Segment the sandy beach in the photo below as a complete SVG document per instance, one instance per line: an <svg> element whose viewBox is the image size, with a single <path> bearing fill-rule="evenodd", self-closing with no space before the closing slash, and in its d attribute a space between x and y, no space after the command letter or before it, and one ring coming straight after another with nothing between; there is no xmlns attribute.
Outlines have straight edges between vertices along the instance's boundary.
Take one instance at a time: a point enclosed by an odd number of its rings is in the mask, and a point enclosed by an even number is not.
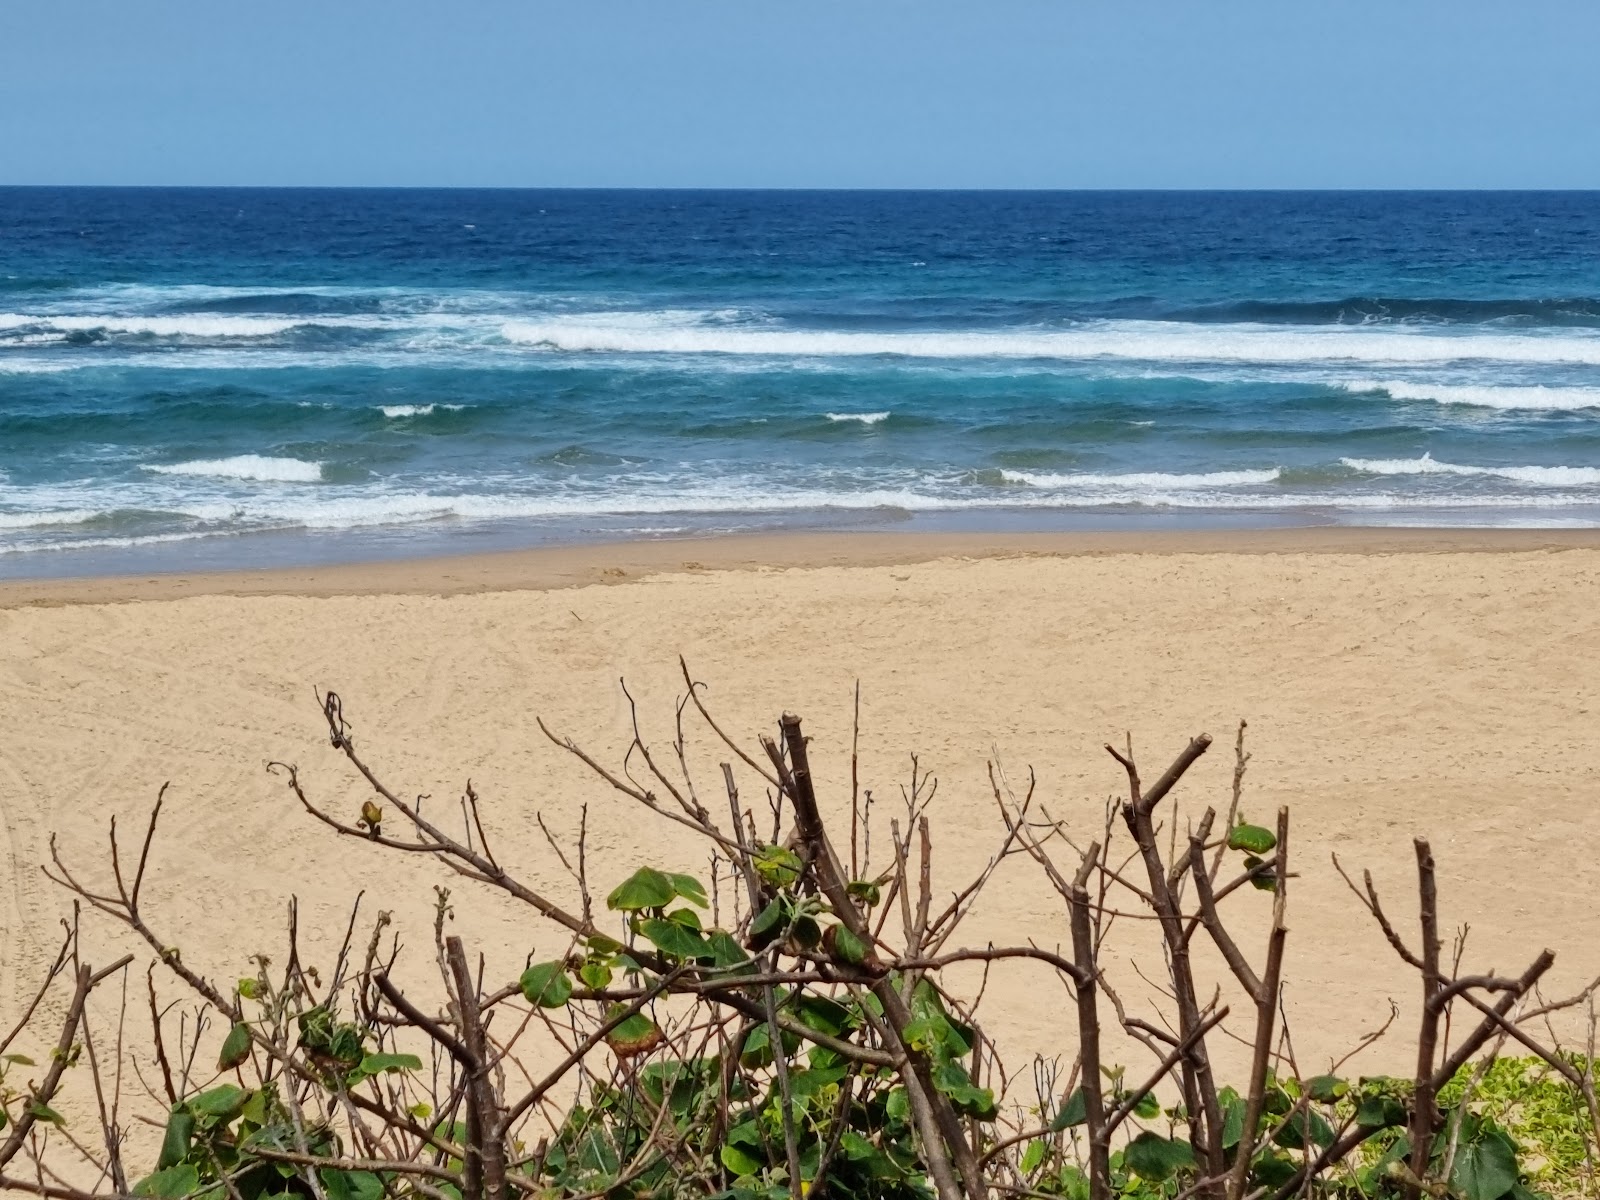
<svg viewBox="0 0 1600 1200"><path fill-rule="evenodd" d="M150 869L148 917L197 969L225 980L248 972L252 952L280 953L286 904L298 895L311 962L330 959L357 892L368 917L389 909L424 977L435 884L449 885L454 922L488 958L490 976L512 977L530 953L565 946L529 912L422 861L336 837L302 813L267 760L295 762L314 796L353 820L365 793L327 741L313 689L338 690L365 757L399 794L429 794L442 813L471 779L502 862L568 903L577 891L534 822L570 842L588 805L588 866L598 894L643 862L707 875L706 851L690 836L609 790L539 733L537 717L615 766L629 739L624 677L652 740L668 743L683 654L725 728L753 742L786 709L803 714L827 807L848 810L853 687L861 683L860 772L886 827L914 755L941 783L932 810L940 885L954 887L980 868L1001 837L986 765L997 758L1014 783L1035 771L1042 805L1088 840L1123 778L1101 745L1129 734L1147 771L1160 770L1191 735L1208 730L1219 742L1179 789L1185 815L1227 802L1236 722L1250 721L1245 813L1265 823L1280 803L1292 808L1299 877L1292 891L1287 1006L1301 1063L1319 1067L1385 1018L1389 995L1411 1014L1416 986L1334 874L1329 856L1371 871L1399 921L1412 928L1413 836L1429 835L1439 861L1448 926L1471 924L1468 964L1517 971L1544 945L1558 952L1548 992L1572 991L1600 968L1591 928L1600 908L1595 659L1600 653L1600 538L1592 532L1314 530L1255 534L962 537L825 536L654 543L289 572L11 584L0 590L0 808L9 867L0 918L0 1011L15 1014L52 951L69 898L38 873L54 834L65 859L93 880L107 878L106 822L137 830L163 781L172 782ZM1036 971L996 971L983 1008L990 1030L1016 1061L1069 1048L1060 984ZM971 917L963 942L1066 940L1062 906L1027 862L1002 870ZM712 789L723 752L695 727L689 751L698 783ZM88 916L85 940L103 960L139 946ZM1400 1030L1356 1064L1403 1068L1411 1043ZM1135 928L1126 953L1149 974L1161 963ZM1131 999L1148 999L1126 956L1112 967ZM1266 907L1241 895L1241 923L1249 929Z"/></svg>

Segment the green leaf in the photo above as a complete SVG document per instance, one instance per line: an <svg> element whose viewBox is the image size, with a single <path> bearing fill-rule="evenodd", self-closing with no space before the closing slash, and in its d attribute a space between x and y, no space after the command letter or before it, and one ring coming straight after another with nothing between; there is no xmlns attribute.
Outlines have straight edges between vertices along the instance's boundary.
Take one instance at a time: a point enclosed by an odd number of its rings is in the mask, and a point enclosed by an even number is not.
<svg viewBox="0 0 1600 1200"><path fill-rule="evenodd" d="M556 960L531 966L522 975L519 982L523 994L529 1002L544 1008L560 1008L566 1004L572 993L572 983L565 971L565 964Z"/></svg>
<svg viewBox="0 0 1600 1200"><path fill-rule="evenodd" d="M772 943L783 931L787 926L790 912L788 903L781 897L768 903L752 922L749 935L749 945L758 952Z"/></svg>
<svg viewBox="0 0 1600 1200"><path fill-rule="evenodd" d="M603 934L595 934L586 939L585 944L591 953L599 955L612 955L624 949L623 944Z"/></svg>
<svg viewBox="0 0 1600 1200"><path fill-rule="evenodd" d="M301 1014L297 1019L301 1043L309 1050L316 1052L326 1052L330 1045L333 1035L333 1019L332 1014L326 1005L319 1005Z"/></svg>
<svg viewBox="0 0 1600 1200"><path fill-rule="evenodd" d="M1247 1103L1230 1087L1224 1087L1219 1093L1219 1098L1223 1111L1223 1125L1221 1143L1224 1150L1236 1147L1243 1136L1243 1126Z"/></svg>
<svg viewBox="0 0 1600 1200"><path fill-rule="evenodd" d="M1088 1200L1090 1193L1090 1186L1088 1178L1080 1168L1073 1164L1066 1164L1060 1169L1059 1176L1061 1193L1069 1200Z"/></svg>
<svg viewBox="0 0 1600 1200"><path fill-rule="evenodd" d="M827 1067L798 1070L790 1069L790 1085L792 1095L803 1098L814 1097L829 1087L838 1083L848 1074L848 1068L841 1065Z"/></svg>
<svg viewBox="0 0 1600 1200"><path fill-rule="evenodd" d="M1230 849L1244 851L1256 855L1263 855L1274 849L1277 843L1275 835L1263 827L1242 823L1233 827L1229 834L1227 844Z"/></svg>
<svg viewBox="0 0 1600 1200"><path fill-rule="evenodd" d="M878 1151L866 1137L855 1131L846 1129L842 1134L840 1140L840 1148L848 1160L857 1162L869 1159Z"/></svg>
<svg viewBox="0 0 1600 1200"><path fill-rule="evenodd" d="M1333 1143L1335 1135L1328 1123L1317 1111L1308 1109L1296 1113L1283 1123L1274 1135L1273 1140L1276 1144L1288 1149L1302 1149L1309 1143L1323 1149Z"/></svg>
<svg viewBox="0 0 1600 1200"><path fill-rule="evenodd" d="M907 1029L907 1035L916 1039L921 1047L946 1060L963 1058L972 1052L972 1029L950 1018L936 991L927 979L922 979L913 991L910 1006L914 1019Z"/></svg>
<svg viewBox="0 0 1600 1200"><path fill-rule="evenodd" d="M240 1111L249 1098L249 1092L231 1084L225 1084L187 1099L186 1103L189 1110L195 1117L203 1119L230 1119Z"/></svg>
<svg viewBox="0 0 1600 1200"><path fill-rule="evenodd" d="M1258 1155L1251 1163L1253 1183L1264 1185L1269 1188L1279 1188L1295 1175L1297 1168L1294 1160L1285 1155L1268 1150Z"/></svg>
<svg viewBox="0 0 1600 1200"><path fill-rule="evenodd" d="M809 1027L833 1036L841 1036L855 1019L849 1008L827 997L806 993L795 997L791 1005L796 1017Z"/></svg>
<svg viewBox="0 0 1600 1200"><path fill-rule="evenodd" d="M702 927L699 917L691 908L678 908L666 914L666 919L682 926L697 933L701 931Z"/></svg>
<svg viewBox="0 0 1600 1200"><path fill-rule="evenodd" d="M1050 1126L1051 1132L1058 1132L1085 1123L1087 1119L1086 1094L1083 1087L1079 1086L1065 1098Z"/></svg>
<svg viewBox="0 0 1600 1200"><path fill-rule="evenodd" d="M636 1012L622 1021L608 1033L605 1040L618 1057L627 1057L648 1051L662 1040L661 1032L653 1022L641 1012ZM627 1006L617 1005L608 1014L607 1020Z"/></svg>
<svg viewBox="0 0 1600 1200"><path fill-rule="evenodd" d="M17 1053L7 1053L0 1057L6 1062L16 1065L31 1067L37 1065L33 1059L25 1055Z"/></svg>
<svg viewBox="0 0 1600 1200"><path fill-rule="evenodd" d="M194 1116L181 1104L172 1109L166 1128L157 1165L159 1171L180 1163L189 1153L195 1124Z"/></svg>
<svg viewBox="0 0 1600 1200"><path fill-rule="evenodd" d="M161 1200L177 1200L197 1190L199 1186L198 1171L193 1164L183 1163L156 1172L135 1184L132 1190L135 1195L155 1197Z"/></svg>
<svg viewBox="0 0 1600 1200"><path fill-rule="evenodd" d="M353 1066L359 1062L365 1053L360 1032L353 1024L343 1024L336 1028L329 1050L330 1055L340 1063Z"/></svg>
<svg viewBox="0 0 1600 1200"><path fill-rule="evenodd" d="M678 959L694 959L706 952L706 944L697 932L692 932L676 922L664 919L650 918L639 922L638 931L664 953Z"/></svg>
<svg viewBox="0 0 1600 1200"><path fill-rule="evenodd" d="M264 1088L251 1091L247 1100L240 1110L239 1116L242 1121L253 1122L257 1127L266 1125L271 1104L269 1089Z"/></svg>
<svg viewBox="0 0 1600 1200"><path fill-rule="evenodd" d="M1334 1103L1345 1096L1349 1090L1349 1083L1332 1075L1321 1075L1306 1081L1305 1089L1310 1098L1320 1103L1329 1104Z"/></svg>
<svg viewBox="0 0 1600 1200"><path fill-rule="evenodd" d="M683 874L669 874L669 878L677 896L701 908L709 907L707 895L702 885L694 877Z"/></svg>
<svg viewBox="0 0 1600 1200"><path fill-rule="evenodd" d="M1489 1129L1472 1142L1459 1145L1450 1175L1452 1192L1466 1200L1500 1200L1517 1185L1519 1178L1515 1147L1508 1136L1498 1129Z"/></svg>
<svg viewBox="0 0 1600 1200"><path fill-rule="evenodd" d="M367 1054L362 1060L359 1069L364 1075L372 1076L387 1072L397 1072L422 1070L423 1062L417 1055L394 1053Z"/></svg>
<svg viewBox="0 0 1600 1200"><path fill-rule="evenodd" d="M1153 1092L1147 1092L1140 1099L1133 1109L1133 1115L1141 1119L1148 1120L1158 1116L1161 1110L1159 1100Z"/></svg>
<svg viewBox="0 0 1600 1200"><path fill-rule="evenodd" d="M795 852L779 845L763 845L758 847L753 856L754 866L759 876L772 887L781 889L791 886L798 880L803 869L803 862Z"/></svg>
<svg viewBox="0 0 1600 1200"><path fill-rule="evenodd" d="M236 1068L249 1058L251 1046L251 1040L248 1026L241 1022L232 1026L219 1055L218 1066L219 1070L230 1070Z"/></svg>
<svg viewBox="0 0 1600 1200"><path fill-rule="evenodd" d="M896 1087L890 1090L885 1103L885 1114L891 1120L903 1123L908 1121L910 1114L909 1096L903 1087Z"/></svg>
<svg viewBox="0 0 1600 1200"><path fill-rule="evenodd" d="M876 907L881 901L881 889L877 883L869 880L854 880L847 884L847 893L852 898L863 902L869 907Z"/></svg>
<svg viewBox="0 0 1600 1200"><path fill-rule="evenodd" d="M1020 1166L1023 1173L1030 1176L1043 1163L1049 1148L1043 1139L1036 1139L1030 1142L1021 1159Z"/></svg>
<svg viewBox="0 0 1600 1200"><path fill-rule="evenodd" d="M858 966L865 962L868 955L868 947L865 942L844 925L833 926L833 946L834 952L840 961L853 966Z"/></svg>
<svg viewBox="0 0 1600 1200"><path fill-rule="evenodd" d="M976 1086L964 1067L957 1063L946 1063L935 1069L934 1077L937 1088L948 1097L959 1112L983 1120L992 1120L998 1113L992 1090Z"/></svg>
<svg viewBox="0 0 1600 1200"><path fill-rule="evenodd" d="M712 964L716 968L726 970L737 968L751 968L751 961L748 955L733 936L723 929L713 929L707 936L706 941Z"/></svg>
<svg viewBox="0 0 1600 1200"><path fill-rule="evenodd" d="M610 967L602 962L586 962L579 970L579 977L586 986L594 990L601 990L609 986L613 978L613 973Z"/></svg>
<svg viewBox="0 0 1600 1200"><path fill-rule="evenodd" d="M608 896L607 903L609 909L623 911L634 911L663 908L672 901L677 893L671 878L665 874L652 868L644 867L637 871L620 885Z"/></svg>
<svg viewBox="0 0 1600 1200"><path fill-rule="evenodd" d="M753 1028L746 1038L740 1056L740 1064L748 1070L756 1070L772 1065L772 1060L768 1027L764 1024ZM785 1049L789 1049L793 1035L784 1033L782 1037Z"/></svg>
<svg viewBox="0 0 1600 1200"><path fill-rule="evenodd" d="M722 1165L736 1176L751 1176L760 1171L766 1164L739 1147L729 1143L722 1146L719 1155Z"/></svg>
<svg viewBox="0 0 1600 1200"><path fill-rule="evenodd" d="M1357 1125L1368 1128L1377 1128L1402 1125L1406 1123L1407 1116L1404 1107L1392 1097L1381 1095L1363 1096L1357 1107L1354 1118Z"/></svg>
<svg viewBox="0 0 1600 1200"><path fill-rule="evenodd" d="M1255 874L1251 875L1250 880L1252 886L1258 890L1269 891L1276 891L1275 867ZM1244 865L1247 870L1253 871L1262 866L1264 860L1251 854L1245 858Z"/></svg>
<svg viewBox="0 0 1600 1200"><path fill-rule="evenodd" d="M1146 1130L1137 1136L1128 1144L1124 1153L1124 1163L1133 1172L1152 1181L1164 1180L1180 1169L1195 1165L1194 1151L1188 1142L1165 1138Z"/></svg>
<svg viewBox="0 0 1600 1200"><path fill-rule="evenodd" d="M790 930L791 942L804 949L814 949L820 944L822 936L821 926L814 917L802 913L791 923Z"/></svg>
<svg viewBox="0 0 1600 1200"><path fill-rule="evenodd" d="M42 1102L36 1100L29 1103L28 1111L34 1116L35 1120L60 1127L65 1124L64 1119L47 1105Z"/></svg>

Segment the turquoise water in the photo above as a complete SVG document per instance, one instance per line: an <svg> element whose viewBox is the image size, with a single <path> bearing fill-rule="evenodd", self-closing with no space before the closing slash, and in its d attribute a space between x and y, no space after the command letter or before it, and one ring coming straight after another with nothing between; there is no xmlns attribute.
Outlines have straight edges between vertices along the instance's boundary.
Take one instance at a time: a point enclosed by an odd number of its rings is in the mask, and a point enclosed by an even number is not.
<svg viewBox="0 0 1600 1200"><path fill-rule="evenodd" d="M1600 195L1589 193L792 193L0 189L0 574L31 574L312 560L564 541L796 527L1112 527L1321 523L1563 526L1600 524Z"/></svg>

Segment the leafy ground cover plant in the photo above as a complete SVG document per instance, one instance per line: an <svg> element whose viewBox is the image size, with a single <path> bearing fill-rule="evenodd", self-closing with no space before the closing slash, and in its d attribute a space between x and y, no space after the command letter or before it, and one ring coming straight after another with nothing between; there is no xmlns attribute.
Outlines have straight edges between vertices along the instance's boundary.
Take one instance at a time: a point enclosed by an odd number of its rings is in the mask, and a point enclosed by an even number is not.
<svg viewBox="0 0 1600 1200"><path fill-rule="evenodd" d="M1368 876L1345 881L1419 982L1416 1070L1403 1078L1306 1077L1296 1064L1280 1001L1293 861L1287 809L1268 827L1243 820L1244 728L1240 726L1229 804L1184 819L1175 792L1212 739L1195 737L1153 782L1145 782L1130 747L1109 748L1127 792L1089 838L1077 838L992 769L997 844L985 867L953 892L933 887L932 781L917 764L887 831L864 790L851 795L849 827L836 837L824 824L799 718L747 747L723 734L686 667L670 758L656 755L638 729L614 769L571 740L545 733L628 803L697 833L711 853L708 876L643 863L599 899L591 889L583 824L573 845L546 839L571 876L566 900L524 882L487 838L470 784L451 827L388 785L361 755L337 694L321 700L331 745L372 790L354 821L319 806L292 765L271 764L305 812L337 835L432 859L468 886L493 889L528 912L539 945L557 930L566 949L496 984L461 935L446 934L450 890L438 887L432 1004L384 916L359 940L355 912L331 967L303 964L293 914L286 953L231 984L210 978L149 921L141 901L161 811L159 796L134 860L112 829L110 865L90 880L53 852L49 872L84 908L121 925L148 953L149 1044L156 1077L125 1100L126 1005L114 1030L91 1018L87 997L110 978L126 981L131 955L98 972L80 962L74 930L38 995L71 978L73 994L46 1068L11 1054L0 1077L0 1187L70 1200L134 1195L215 1200L538 1197L915 1198L983 1200L992 1193L1091 1200L1288 1200L1292 1197L1508 1200L1591 1192L1597 1115L1591 1058L1552 1044L1546 1017L1592 1001L1594 987L1552 1002L1537 989L1554 956L1546 950L1515 977L1462 972L1463 945L1445 959L1432 851L1417 841L1417 940L1398 931ZM1038 1047L1029 1095L984 1031L980 1004L949 981L966 964L1030 972L1068 996L1076 1019L1061 1044ZM964 946L960 928L1003 861L1030 859L1061 897L1060 923L1012 946ZM1124 914L1160 928L1166 986L1134 1003L1120 993L1106 950ZM728 749L711 794L697 781L684 728L697 719ZM127 1105L158 1106L163 1137L153 1161L129 1161ZM75 1078L88 1078L99 1129L75 1130L59 1117L57 1094ZM1191 965L1196 938L1210 942L1228 968L1229 989L1205 1000ZM1265 945L1247 953L1226 916L1245 903L1269 908ZM1216 1077L1211 1048L1225 1035L1251 1047L1249 1072L1229 1082ZM1144 1064L1107 1061L1101 1025L1113 1023L1149 1055ZM176 1018L157 992L175 985L196 1005ZM0 1053L37 1023L37 999Z"/></svg>

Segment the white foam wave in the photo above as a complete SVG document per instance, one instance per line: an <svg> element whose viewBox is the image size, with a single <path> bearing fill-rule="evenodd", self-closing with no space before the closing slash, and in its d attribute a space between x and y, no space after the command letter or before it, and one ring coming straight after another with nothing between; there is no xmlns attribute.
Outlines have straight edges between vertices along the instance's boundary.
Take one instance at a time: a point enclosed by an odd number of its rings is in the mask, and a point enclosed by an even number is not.
<svg viewBox="0 0 1600 1200"><path fill-rule="evenodd" d="M103 514L99 510L83 509L45 509L33 511L11 512L0 512L0 530L18 530L81 524L95 519Z"/></svg>
<svg viewBox="0 0 1600 1200"><path fill-rule="evenodd" d="M1102 474L1086 473L1064 474L1043 474L1005 470L1000 473L1006 481L1042 488L1150 488L1181 489L1247 486L1275 483L1280 477L1281 469L1273 468L1260 470L1246 470L1180 474L1152 472L1146 473Z"/></svg>
<svg viewBox="0 0 1600 1200"><path fill-rule="evenodd" d="M0 357L0 374L52 374L72 370L75 365L68 363L56 363L17 359L9 360Z"/></svg>
<svg viewBox="0 0 1600 1200"><path fill-rule="evenodd" d="M954 358L1128 359L1145 361L1286 363L1337 361L1432 363L1473 360L1600 365L1600 335L1567 332L1560 335L1460 334L1335 326L1316 328L1255 325L1203 325L1172 322L1108 321L1066 330L962 331L919 333L790 330L730 325L659 324L637 319L623 322L598 314L591 317L541 321L509 321L501 329L508 342L558 351L586 352L748 355L788 357L888 356Z"/></svg>
<svg viewBox="0 0 1600 1200"><path fill-rule="evenodd" d="M97 537L11 544L0 542L0 555L7 554L88 549L121 549L193 540L210 537L229 535L240 531L216 530L162 534Z"/></svg>
<svg viewBox="0 0 1600 1200"><path fill-rule="evenodd" d="M0 312L0 331L38 328L43 334L63 335L78 332L100 332L120 334L141 334L159 337L189 337L201 339L245 339L278 336L292 329L309 324L346 325L371 323L355 318L333 317L316 319L261 316L197 315L163 316L97 315L58 315L42 316Z"/></svg>
<svg viewBox="0 0 1600 1200"><path fill-rule="evenodd" d="M865 413L838 413L830 412L823 414L828 421L837 423L854 422L867 426L879 424L889 419L892 414L888 411Z"/></svg>
<svg viewBox="0 0 1600 1200"><path fill-rule="evenodd" d="M447 404L430 403L421 405L389 405L379 406L379 410L386 419L403 419L430 415L439 408L448 411L460 411L467 406L459 404Z"/></svg>
<svg viewBox="0 0 1600 1200"><path fill-rule="evenodd" d="M273 457L251 454L212 460L199 460L167 465L144 465L143 470L163 475L206 477L263 482L319 482L322 477L322 464L284 457Z"/></svg>
<svg viewBox="0 0 1600 1200"><path fill-rule="evenodd" d="M1354 392L1383 391L1395 400L1424 400L1444 404L1474 406L1505 410L1535 410L1568 411L1600 407L1600 389L1576 387L1453 385L1387 380L1355 380L1339 384L1346 390Z"/></svg>
<svg viewBox="0 0 1600 1200"><path fill-rule="evenodd" d="M1411 459L1377 460L1341 458L1341 463L1350 469L1373 475L1386 476L1435 475L1493 477L1541 487L1600 486L1600 468L1565 466L1519 466L1491 467L1457 464L1435 460L1428 452L1419 458Z"/></svg>

